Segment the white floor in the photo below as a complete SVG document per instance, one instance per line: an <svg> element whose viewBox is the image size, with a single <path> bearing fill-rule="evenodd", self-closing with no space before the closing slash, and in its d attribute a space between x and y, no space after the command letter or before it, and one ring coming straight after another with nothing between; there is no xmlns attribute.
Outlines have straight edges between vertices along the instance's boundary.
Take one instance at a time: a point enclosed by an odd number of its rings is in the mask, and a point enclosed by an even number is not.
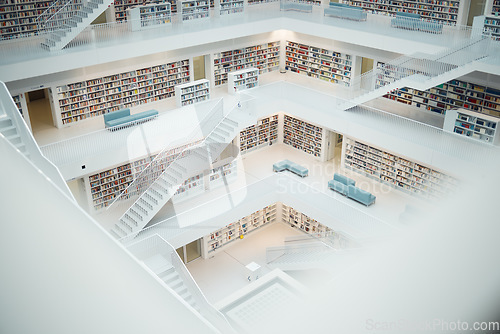
<svg viewBox="0 0 500 334"><path fill-rule="evenodd" d="M249 263L254 262L261 266L261 274L265 275L273 269L266 265L266 247L282 246L286 237L304 235L304 233L280 222L276 222L270 225L265 226L251 233L242 240L237 240L226 247L221 248L219 252L207 259L200 258L187 264L187 266L190 272L209 302L215 304L251 283L248 279L250 272L246 267ZM329 277L325 274L312 277L303 271L299 273L287 273L306 286L324 280Z"/></svg>

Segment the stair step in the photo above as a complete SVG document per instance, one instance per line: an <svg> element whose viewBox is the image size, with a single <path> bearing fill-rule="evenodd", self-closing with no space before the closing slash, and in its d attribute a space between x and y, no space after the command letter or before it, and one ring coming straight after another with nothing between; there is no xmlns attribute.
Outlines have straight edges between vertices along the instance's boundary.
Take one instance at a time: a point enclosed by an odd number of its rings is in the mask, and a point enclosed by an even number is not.
<svg viewBox="0 0 500 334"><path fill-rule="evenodd" d="M218 127L214 129L214 133L215 132L219 134L225 138L229 137L230 135L230 133L224 129L218 126Z"/></svg>
<svg viewBox="0 0 500 334"><path fill-rule="evenodd" d="M216 142L223 142L225 141L225 137L222 136L216 133L212 132L209 136L209 138L213 138L214 139L218 141Z"/></svg>
<svg viewBox="0 0 500 334"><path fill-rule="evenodd" d="M168 181L164 176L165 175L163 175L158 178L158 182L165 188L165 193L168 193L168 188L174 187L173 186L173 184Z"/></svg>
<svg viewBox="0 0 500 334"><path fill-rule="evenodd" d="M167 172L163 174L164 177L170 181L167 182L174 184L175 186L178 182L178 179L172 175L168 174L168 170Z"/></svg>
<svg viewBox="0 0 500 334"><path fill-rule="evenodd" d="M113 227L112 231L114 231L119 237L120 238L121 238L127 235L127 232L121 228L118 224L115 224Z"/></svg>
<svg viewBox="0 0 500 334"><path fill-rule="evenodd" d="M135 210L131 207L131 209L130 207L128 211L132 214L130 215L132 215L141 221L143 221L143 219L142 215Z"/></svg>
<svg viewBox="0 0 500 334"><path fill-rule="evenodd" d="M172 267L168 269L159 274L158 273L158 277L162 279L165 283L167 279L168 281L168 277L174 275L174 274L177 275L177 272L176 272L174 267Z"/></svg>
<svg viewBox="0 0 500 334"><path fill-rule="evenodd" d="M169 281L167 284L176 292L182 289L180 288L184 286L182 279L177 275L177 278Z"/></svg>
<svg viewBox="0 0 500 334"><path fill-rule="evenodd" d="M160 198L163 198L163 194L167 194L168 193L168 189L164 186L164 181L162 178L158 178L151 186L150 189L157 193L154 195Z"/></svg>
<svg viewBox="0 0 500 334"><path fill-rule="evenodd" d="M139 203L144 205L147 209L152 210L153 210L153 204L156 204L153 202L148 201L147 197L140 197L138 200Z"/></svg>
<svg viewBox="0 0 500 334"><path fill-rule="evenodd" d="M222 120L221 124L225 124L232 125L233 127L233 128L238 126L238 123L237 122L230 119L226 117Z"/></svg>
<svg viewBox="0 0 500 334"><path fill-rule="evenodd" d="M143 213L146 217L149 213L149 211L144 208L141 204L142 203L136 202L134 204L135 209L136 207L138 211L138 212L142 212L142 215Z"/></svg>
<svg viewBox="0 0 500 334"><path fill-rule="evenodd" d="M122 225L120 226L122 229L124 228L129 231L127 232L129 233L133 231L132 225L131 227L122 217L119 221L119 223Z"/></svg>
<svg viewBox="0 0 500 334"><path fill-rule="evenodd" d="M0 133L7 137L11 135L17 134L17 130L15 126L13 125L9 125L11 126L7 126L0 128Z"/></svg>
<svg viewBox="0 0 500 334"><path fill-rule="evenodd" d="M167 285L171 286L171 284L177 285L176 284L177 281L182 282L179 277L178 273L174 270L173 272L169 274L164 276L162 279Z"/></svg>
<svg viewBox="0 0 500 334"><path fill-rule="evenodd" d="M133 216L128 214L130 213L126 213L122 216L121 220L122 218L127 224L133 228L134 227L138 227L138 222L132 217ZM130 208L128 211L130 212Z"/></svg>
<svg viewBox="0 0 500 334"><path fill-rule="evenodd" d="M228 133L232 133L235 127L232 126L224 123L222 122L220 123L219 123L218 127L224 129L224 130L230 132Z"/></svg>
<svg viewBox="0 0 500 334"><path fill-rule="evenodd" d="M186 167L182 165L182 163L178 160L171 164L172 169L173 168L177 168L176 169L181 171L182 172L187 172L187 171Z"/></svg>

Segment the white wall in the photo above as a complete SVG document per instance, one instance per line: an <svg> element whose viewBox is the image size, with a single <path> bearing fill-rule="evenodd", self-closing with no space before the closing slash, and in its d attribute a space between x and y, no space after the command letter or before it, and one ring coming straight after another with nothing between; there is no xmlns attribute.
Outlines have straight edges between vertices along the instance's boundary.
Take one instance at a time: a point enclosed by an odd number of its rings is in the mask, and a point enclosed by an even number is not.
<svg viewBox="0 0 500 334"><path fill-rule="evenodd" d="M2 228L0 235L0 261L2 265L2 283L0 289L0 333L48 333L55 334L122 333L209 333L213 330L156 277L140 264L116 241L57 188L27 160L16 151L4 138L0 138L0 156L8 162L0 165L0 175L2 206L1 214Z"/></svg>

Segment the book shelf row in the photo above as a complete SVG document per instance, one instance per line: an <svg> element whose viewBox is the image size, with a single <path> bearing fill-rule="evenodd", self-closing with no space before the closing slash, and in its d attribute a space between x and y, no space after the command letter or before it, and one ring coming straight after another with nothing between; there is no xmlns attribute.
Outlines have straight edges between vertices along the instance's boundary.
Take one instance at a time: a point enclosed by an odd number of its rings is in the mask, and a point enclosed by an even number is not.
<svg viewBox="0 0 500 334"><path fill-rule="evenodd" d="M239 135L240 151L243 154L248 152L254 149L261 147L270 143L277 143L278 137L279 115L278 114L258 120L257 124L248 127L242 130Z"/></svg>
<svg viewBox="0 0 500 334"><path fill-rule="evenodd" d="M38 31L37 18L39 16L52 5L53 1L51 0L46 0L42 1L38 0L27 1L18 0L14 1L4 1L0 2L0 40L4 39L8 39L20 34L33 35Z"/></svg>
<svg viewBox="0 0 500 334"><path fill-rule="evenodd" d="M497 144L498 140L498 135L497 130L500 122L500 118L492 117L471 111L462 109L450 110L446 113L443 129L447 131L451 132L490 144Z"/></svg>
<svg viewBox="0 0 500 334"><path fill-rule="evenodd" d="M171 7L170 3L162 3L160 4L151 4L134 7L127 8L126 10L128 23L132 31L155 27L159 25L164 24L171 23Z"/></svg>
<svg viewBox="0 0 500 334"><path fill-rule="evenodd" d="M212 168L209 172L208 180L210 190L215 188L221 186L230 182L237 176L237 163L235 160L223 165L215 168Z"/></svg>
<svg viewBox="0 0 500 334"><path fill-rule="evenodd" d="M23 102L24 96L23 96L20 94L16 95L13 95L12 98L15 104L19 111L20 115L24 118L23 109Z"/></svg>
<svg viewBox="0 0 500 334"><path fill-rule="evenodd" d="M495 15L497 16L486 16L484 20L484 32L491 34L491 37L495 40L499 41L500 39L500 17L498 17L500 10L500 4L496 9L496 13L495 11L495 6L493 10L493 12L497 14Z"/></svg>
<svg viewBox="0 0 500 334"><path fill-rule="evenodd" d="M206 79L201 79L195 81L175 86L176 103L178 107L183 106L189 105L200 102L206 101L210 99L210 82Z"/></svg>
<svg viewBox="0 0 500 334"><path fill-rule="evenodd" d="M286 54L285 69L293 72L298 73L330 82L350 86L352 64L352 55L344 54L338 52L317 47L307 45L290 41L287 41L286 50Z"/></svg>
<svg viewBox="0 0 500 334"><path fill-rule="evenodd" d="M282 204L282 220L283 222L308 234L323 234L332 230L306 215L300 212L289 206Z"/></svg>
<svg viewBox="0 0 500 334"><path fill-rule="evenodd" d="M322 128L309 123L287 115L284 116L283 134L284 138L283 139L284 144L289 145L299 150L303 151L316 157L320 157L322 150L323 130Z"/></svg>
<svg viewBox="0 0 500 334"><path fill-rule="evenodd" d="M113 4L115 21L119 22L127 20L127 9L138 6L144 5L144 0L115 0ZM177 0L164 0L162 1L148 1L148 4L163 4L167 3L170 4L170 13L177 13Z"/></svg>
<svg viewBox="0 0 500 334"><path fill-rule="evenodd" d="M97 116L123 108L127 108L168 98L174 96L174 86L190 81L190 75L189 62L188 59L130 71L73 83L56 87L56 93L55 100L61 116L62 125Z"/></svg>
<svg viewBox="0 0 500 334"><path fill-rule="evenodd" d="M276 203L268 206L236 221L203 237L204 251L204 258L207 258L218 250L236 240L241 239L246 235L265 225L272 223L276 220Z"/></svg>
<svg viewBox="0 0 500 334"><path fill-rule="evenodd" d="M352 139L346 137L344 152L344 163L345 167L376 179L397 189L399 189L411 194L416 194L425 198L434 199L442 198L446 194L456 189L458 182L455 178L438 171L427 166L404 158Z"/></svg>
<svg viewBox="0 0 500 334"><path fill-rule="evenodd" d="M456 25L458 17L460 1L458 0L453 1L429 0L343 0L342 2L352 6L354 6L362 8L373 13L385 15L394 15L398 12L405 12L419 14L424 19L442 22L440 23L451 25Z"/></svg>
<svg viewBox="0 0 500 334"><path fill-rule="evenodd" d="M243 13L244 9L244 0L220 0L220 15L225 15L239 13Z"/></svg>
<svg viewBox="0 0 500 334"><path fill-rule="evenodd" d="M210 5L207 0L180 0L181 13L182 21L186 21L196 19L209 18L209 13Z"/></svg>
<svg viewBox="0 0 500 334"><path fill-rule="evenodd" d="M259 74L276 70L279 68L279 41L256 45L238 49L230 50L214 54L214 76L215 86L221 85L227 83L228 79L228 73L253 67L259 69Z"/></svg>
<svg viewBox="0 0 500 334"><path fill-rule="evenodd" d="M228 92L232 94L241 91L253 88L258 86L259 82L259 69L255 68L250 68L246 69L228 73Z"/></svg>
<svg viewBox="0 0 500 334"><path fill-rule="evenodd" d="M476 84L460 80L452 80L443 84L436 86L425 91L421 91L406 87L393 91L383 96L385 97L407 105L411 105L441 114L445 114L447 110L458 108L462 108L473 111L497 117L500 117L500 89L490 87Z"/></svg>

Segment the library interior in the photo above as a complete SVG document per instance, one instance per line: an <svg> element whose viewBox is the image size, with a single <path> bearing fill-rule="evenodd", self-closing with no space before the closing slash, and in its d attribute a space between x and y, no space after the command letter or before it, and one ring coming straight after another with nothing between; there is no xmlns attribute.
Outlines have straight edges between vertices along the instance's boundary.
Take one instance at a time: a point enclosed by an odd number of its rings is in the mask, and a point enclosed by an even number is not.
<svg viewBox="0 0 500 334"><path fill-rule="evenodd" d="M500 185L500 0L4 0L0 2L0 93L1 219L0 256L2 267L0 333L323 333L408 332L436 331L500 333L498 310L500 270L495 263L500 229L495 194Z"/></svg>

